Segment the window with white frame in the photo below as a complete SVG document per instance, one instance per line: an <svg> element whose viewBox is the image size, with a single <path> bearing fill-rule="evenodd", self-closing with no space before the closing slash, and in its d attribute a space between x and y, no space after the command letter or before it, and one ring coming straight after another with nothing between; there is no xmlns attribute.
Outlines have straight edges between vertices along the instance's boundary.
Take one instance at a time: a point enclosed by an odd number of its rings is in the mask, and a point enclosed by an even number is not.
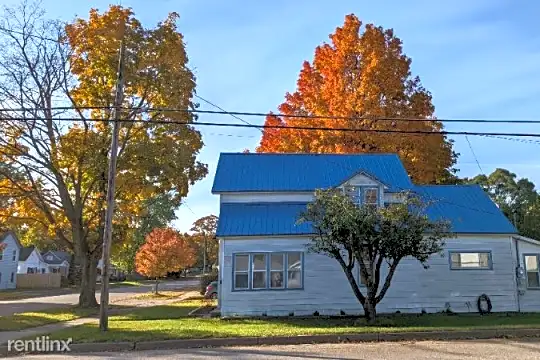
<svg viewBox="0 0 540 360"><path fill-rule="evenodd" d="M291 289L303 289L303 256L302 252L269 252L267 253L243 253L234 255L233 278L233 290L268 290Z"/></svg>
<svg viewBox="0 0 540 360"><path fill-rule="evenodd" d="M482 252L462 252L456 251L454 252L450 252L450 258L451 262L450 266L452 270L480 269L488 270L492 268L491 252L486 251Z"/></svg>
<svg viewBox="0 0 540 360"><path fill-rule="evenodd" d="M377 187L367 186L356 186L348 185L343 188L344 194L348 196L355 204L359 205L378 206L379 202L379 190Z"/></svg>
<svg viewBox="0 0 540 360"><path fill-rule="evenodd" d="M540 288L539 262L539 254L528 254L524 256L525 269L527 276L527 288Z"/></svg>
<svg viewBox="0 0 540 360"><path fill-rule="evenodd" d="M17 250L13 250L12 257L12 261L15 261L17 256Z"/></svg>

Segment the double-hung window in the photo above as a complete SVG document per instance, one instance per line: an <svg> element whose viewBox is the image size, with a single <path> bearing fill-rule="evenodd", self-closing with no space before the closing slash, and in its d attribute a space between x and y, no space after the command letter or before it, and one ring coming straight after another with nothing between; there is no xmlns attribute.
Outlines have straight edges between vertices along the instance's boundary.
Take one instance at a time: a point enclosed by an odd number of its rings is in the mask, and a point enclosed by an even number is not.
<svg viewBox="0 0 540 360"><path fill-rule="evenodd" d="M285 284L284 274L285 268L285 253L274 253L270 255L270 289L280 289L284 288Z"/></svg>
<svg viewBox="0 0 540 360"><path fill-rule="evenodd" d="M287 270L288 274L287 279L287 288L302 288L302 257L300 252L296 252L294 253L287 253Z"/></svg>
<svg viewBox="0 0 540 360"><path fill-rule="evenodd" d="M234 265L234 285L235 289L249 289L249 255L245 254L240 255L236 255Z"/></svg>
<svg viewBox="0 0 540 360"><path fill-rule="evenodd" d="M291 289L303 289L303 252L269 252L267 253L243 253L234 255L233 280L233 290L268 290Z"/></svg>
<svg viewBox="0 0 540 360"><path fill-rule="evenodd" d="M252 284L251 289L265 289L267 286L267 254L254 254L251 256L252 262Z"/></svg>
<svg viewBox="0 0 540 360"><path fill-rule="evenodd" d="M527 254L529 255L524 255L524 259L525 267L527 278L527 288L540 288L539 261L539 257L540 255L536 254Z"/></svg>
<svg viewBox="0 0 540 360"><path fill-rule="evenodd" d="M492 265L491 252L487 251L479 252L467 252L452 251L450 254L450 267L452 270L456 270L479 269L488 270L492 269Z"/></svg>

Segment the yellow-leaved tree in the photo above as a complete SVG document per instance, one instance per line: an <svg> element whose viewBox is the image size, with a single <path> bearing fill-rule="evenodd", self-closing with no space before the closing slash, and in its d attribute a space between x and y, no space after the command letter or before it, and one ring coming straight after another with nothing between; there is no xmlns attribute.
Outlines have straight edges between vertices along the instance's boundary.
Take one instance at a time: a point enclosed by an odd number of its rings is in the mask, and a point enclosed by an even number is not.
<svg viewBox="0 0 540 360"><path fill-rule="evenodd" d="M305 61L299 76L295 93L286 93L285 100L278 108L282 117L268 116L265 125L278 126L323 127L332 129L341 128L359 129L354 132L266 128L257 151L262 152L360 153L397 153L415 182L422 183L442 183L454 180L456 156L452 149L452 142L440 133L443 125L433 118L434 108L431 95L422 85L418 77L413 77L410 69L411 59L403 53L401 40L395 36L392 30L369 24L362 29L362 23L354 14L346 16L344 25L330 35L330 42L317 47L312 63ZM368 130L415 131L434 132L428 135L373 132ZM388 121L380 118L418 118L422 121ZM341 118L305 118L291 117L308 115L336 117Z"/></svg>
<svg viewBox="0 0 540 360"><path fill-rule="evenodd" d="M10 227L27 229L31 228L50 237L59 247L74 253L74 259L70 271L71 279L80 285L79 305L84 307L95 306L96 265L102 253L108 159L110 150L115 85L120 42L123 37L126 45L125 90L122 119L119 142L113 240L117 243L133 237L125 236L139 225L148 199L164 193L170 194L178 207L190 186L207 175L207 167L195 159L203 145L200 133L191 126L177 124L173 122L191 123L196 119L188 110L194 108L195 77L186 65L188 61L182 35L177 28L178 15L173 13L152 29L144 28L128 7L112 6L106 11L91 10L88 19L77 19L68 26L44 18L43 13L37 6L24 4L16 8L7 9L1 25L12 31L2 32L0 39L3 51L0 55L0 103L14 110L2 113L8 120L0 122L0 196L8 204L0 209L0 216ZM140 111L140 108L173 108L183 110L176 112Z"/></svg>

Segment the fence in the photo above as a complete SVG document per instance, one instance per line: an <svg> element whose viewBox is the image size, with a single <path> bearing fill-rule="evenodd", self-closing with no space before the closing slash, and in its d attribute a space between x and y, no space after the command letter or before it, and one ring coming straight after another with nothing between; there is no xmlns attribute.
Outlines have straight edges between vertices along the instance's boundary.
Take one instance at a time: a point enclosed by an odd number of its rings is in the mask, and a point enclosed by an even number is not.
<svg viewBox="0 0 540 360"><path fill-rule="evenodd" d="M17 279L16 288L60 288L61 284L61 273L47 273L45 274L17 274Z"/></svg>

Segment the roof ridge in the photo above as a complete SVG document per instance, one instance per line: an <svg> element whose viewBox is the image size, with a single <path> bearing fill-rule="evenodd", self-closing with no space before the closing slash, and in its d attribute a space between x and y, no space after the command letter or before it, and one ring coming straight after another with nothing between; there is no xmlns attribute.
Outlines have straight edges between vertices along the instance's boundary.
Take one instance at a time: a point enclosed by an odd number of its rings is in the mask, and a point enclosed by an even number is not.
<svg viewBox="0 0 540 360"><path fill-rule="evenodd" d="M232 152L220 152L221 155L253 155L261 156L266 155L275 155L273 156L281 155L279 156L286 155L292 155L315 156L326 156L330 155L337 156L398 156L398 153L383 152L385 153L316 153L300 152L296 153L292 152L276 153L264 152L266 153L254 153Z"/></svg>

